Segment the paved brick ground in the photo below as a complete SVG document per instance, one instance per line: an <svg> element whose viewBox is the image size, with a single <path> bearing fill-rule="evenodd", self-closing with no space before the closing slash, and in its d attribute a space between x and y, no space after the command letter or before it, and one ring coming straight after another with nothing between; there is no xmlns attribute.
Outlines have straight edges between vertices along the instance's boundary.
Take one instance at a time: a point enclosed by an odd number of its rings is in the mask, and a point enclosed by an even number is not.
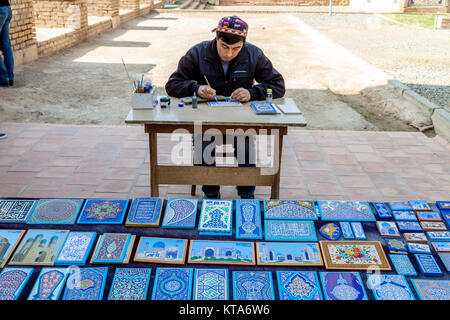
<svg viewBox="0 0 450 320"><path fill-rule="evenodd" d="M390 201L416 199L433 201L450 199L450 145L438 137L431 139L419 133L398 132L317 131L292 129L285 140L283 155L280 197L284 199L339 199L377 201ZM147 136L141 126L88 126L15 123L0 123L0 131L8 133L8 138L0 141L0 197L22 197L43 198L47 197L118 198L149 196L149 164ZM178 185L160 186L161 197L190 197L190 186ZM173 143L168 135L159 135L160 147L158 158L160 162L168 164ZM227 186L221 190L223 198L237 198L235 187ZM269 199L270 191L269 187L257 187L256 196L261 199ZM197 196L201 198L202 192L197 187Z"/></svg>

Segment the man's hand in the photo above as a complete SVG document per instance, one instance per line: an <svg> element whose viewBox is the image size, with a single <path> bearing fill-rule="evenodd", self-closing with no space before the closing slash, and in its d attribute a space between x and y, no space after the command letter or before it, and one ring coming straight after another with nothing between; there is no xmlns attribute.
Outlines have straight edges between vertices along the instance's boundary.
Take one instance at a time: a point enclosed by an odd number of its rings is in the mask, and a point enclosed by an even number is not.
<svg viewBox="0 0 450 320"><path fill-rule="evenodd" d="M197 95L200 97L206 99L210 99L214 98L215 95L216 97L216 91L207 85L202 85L198 88Z"/></svg>
<svg viewBox="0 0 450 320"><path fill-rule="evenodd" d="M247 89L241 88L239 88L232 92L231 96L231 100L238 101L244 103L250 101L251 97L250 93Z"/></svg>

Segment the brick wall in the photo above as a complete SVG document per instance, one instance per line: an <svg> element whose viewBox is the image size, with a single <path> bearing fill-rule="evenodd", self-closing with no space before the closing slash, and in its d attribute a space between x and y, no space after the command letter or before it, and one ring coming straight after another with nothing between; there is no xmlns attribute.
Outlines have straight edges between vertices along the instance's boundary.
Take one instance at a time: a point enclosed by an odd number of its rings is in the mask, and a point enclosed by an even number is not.
<svg viewBox="0 0 450 320"><path fill-rule="evenodd" d="M32 1L30 0L10 0L11 6L13 13L13 18L10 24L10 37L13 49L13 51L19 50L36 44L36 35L34 26Z"/></svg>
<svg viewBox="0 0 450 320"><path fill-rule="evenodd" d="M33 0L35 26L45 28L60 28L83 29L87 28L88 23L87 20L87 0Z"/></svg>
<svg viewBox="0 0 450 320"><path fill-rule="evenodd" d="M119 8L121 9L128 10L132 10L139 9L140 4L139 1L140 0L120 0Z"/></svg>
<svg viewBox="0 0 450 320"><path fill-rule="evenodd" d="M329 0L220 0L219 3L220 5L241 4L265 5L281 5L302 6L329 6ZM333 6L346 6L350 5L350 0L333 0Z"/></svg>
<svg viewBox="0 0 450 320"><path fill-rule="evenodd" d="M88 14L88 15L93 16L102 16L115 17L119 16L119 6L120 0L87 0Z"/></svg>

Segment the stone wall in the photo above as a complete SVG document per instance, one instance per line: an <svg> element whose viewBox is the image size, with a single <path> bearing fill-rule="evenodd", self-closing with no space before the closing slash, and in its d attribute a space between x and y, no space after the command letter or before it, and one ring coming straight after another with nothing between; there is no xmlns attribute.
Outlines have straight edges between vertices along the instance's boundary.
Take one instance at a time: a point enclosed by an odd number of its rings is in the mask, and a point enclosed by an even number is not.
<svg viewBox="0 0 450 320"><path fill-rule="evenodd" d="M279 5L296 6L329 6L329 0L219 0L219 5L235 5L239 4L252 5L271 5L275 6ZM333 6L347 6L350 4L350 0L333 0ZM208 1L209 3L212 1Z"/></svg>
<svg viewBox="0 0 450 320"><path fill-rule="evenodd" d="M36 37L33 16L33 8L31 4L31 0L10 0L13 13L13 17L10 24L10 37L13 49L14 50L19 50L36 44Z"/></svg>
<svg viewBox="0 0 450 320"><path fill-rule="evenodd" d="M93 16L102 16L115 17L119 16L119 6L120 0L87 0L88 15Z"/></svg>
<svg viewBox="0 0 450 320"><path fill-rule="evenodd" d="M120 9L127 10L134 10L139 9L140 4L139 1L140 0L120 0L119 7Z"/></svg>
<svg viewBox="0 0 450 320"><path fill-rule="evenodd" d="M33 0L34 17L35 25L36 27L49 28L58 28L81 29L87 28L88 23L87 20L87 0Z"/></svg>

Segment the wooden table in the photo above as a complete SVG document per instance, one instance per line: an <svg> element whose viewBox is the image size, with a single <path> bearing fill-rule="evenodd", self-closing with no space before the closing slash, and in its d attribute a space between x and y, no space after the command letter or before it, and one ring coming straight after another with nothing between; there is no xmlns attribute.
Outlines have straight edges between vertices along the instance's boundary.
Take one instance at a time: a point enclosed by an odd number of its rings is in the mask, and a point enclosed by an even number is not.
<svg viewBox="0 0 450 320"><path fill-rule="evenodd" d="M179 99L171 98L170 108L162 109L158 106L151 110L141 110L131 109L125 121L126 124L143 124L145 132L149 134L150 168L150 189L152 197L159 197L159 184L172 184L193 185L193 194L195 194L195 185L235 185L271 186L271 199L279 199L280 172L283 142L283 136L287 134L288 126L307 126L304 117L300 114L272 114L256 115L248 102L241 106L211 107L204 103L199 103L197 109L193 109L190 104L178 108ZM234 130L240 129L244 132L253 129L258 134L275 136L274 157L274 164L272 168L250 167L226 167L192 166L159 165L157 159L157 133L172 133L178 129L184 129L187 133L203 134L210 129L215 129L224 134ZM284 103L284 99L274 99L274 103Z"/></svg>

